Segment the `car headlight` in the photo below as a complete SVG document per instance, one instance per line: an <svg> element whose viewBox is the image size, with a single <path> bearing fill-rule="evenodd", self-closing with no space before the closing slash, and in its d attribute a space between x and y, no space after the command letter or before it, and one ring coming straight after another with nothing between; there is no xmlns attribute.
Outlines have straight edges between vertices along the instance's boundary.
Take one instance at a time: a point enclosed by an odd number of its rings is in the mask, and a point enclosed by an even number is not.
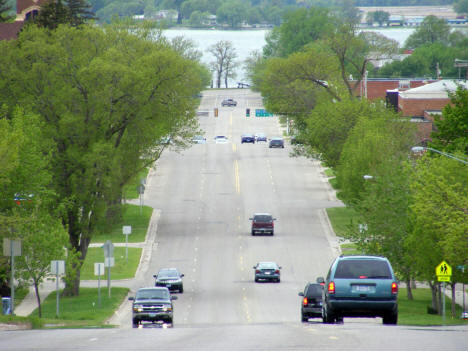
<svg viewBox="0 0 468 351"><path fill-rule="evenodd" d="M134 305L133 307L133 311L136 312L141 312L143 311L143 307L139 305Z"/></svg>

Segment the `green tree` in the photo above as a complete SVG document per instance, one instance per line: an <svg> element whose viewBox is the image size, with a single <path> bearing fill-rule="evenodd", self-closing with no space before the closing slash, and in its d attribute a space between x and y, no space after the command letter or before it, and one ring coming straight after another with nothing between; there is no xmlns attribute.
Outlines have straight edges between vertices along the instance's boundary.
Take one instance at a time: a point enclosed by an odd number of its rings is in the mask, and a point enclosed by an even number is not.
<svg viewBox="0 0 468 351"><path fill-rule="evenodd" d="M435 121L436 131L431 133L432 141L431 146L437 149L446 151L450 153L456 152L460 152L466 156L468 152L468 89L459 86L455 92L450 94L451 100L451 104L448 104L443 110L442 116L436 116Z"/></svg>
<svg viewBox="0 0 468 351"><path fill-rule="evenodd" d="M453 267L468 263L468 173L466 169L467 165L447 157L434 154L427 154L423 157L415 161L414 171L411 180L412 203L410 207L414 229L409 238L412 247L414 251L413 262L419 278L429 282L432 289L433 303L433 308L440 312L440 295L439 286L436 281L435 268L444 258Z"/></svg>
<svg viewBox="0 0 468 351"><path fill-rule="evenodd" d="M27 105L45 121L44 132L46 140L53 140L57 146L51 162L53 180L50 185L60 200L62 220L67 229L71 249L79 253L81 262L85 259L89 243L97 225L106 221L107 208L112 204L119 204L123 186L143 168L152 165L164 148L159 143L160 137L171 136L180 147L187 145L192 135L198 131L195 110L198 102L193 97L202 89L201 68L197 63L184 58L163 40L152 40L149 29L140 31L134 26L131 34L128 27L114 25L103 28L88 26L75 27L60 26L52 33L30 26L22 32L17 43L8 44L0 43L3 54L0 60L0 82L11 82L7 85L0 85L1 99L11 105L15 103ZM79 294L79 263L75 281L67 285L66 292L72 294Z"/></svg>
<svg viewBox="0 0 468 351"><path fill-rule="evenodd" d="M90 20L96 19L94 12L92 11L92 7L87 0L66 0L69 16L69 22L71 26L78 26L83 24Z"/></svg>
<svg viewBox="0 0 468 351"><path fill-rule="evenodd" d="M41 6L38 16L34 20L36 24L42 27L52 30L56 29L60 24L64 24L69 23L70 18L69 13L68 7L63 4L61 0L49 2Z"/></svg>
<svg viewBox="0 0 468 351"><path fill-rule="evenodd" d="M11 6L8 5L8 0L0 0L0 23L2 22L6 22L14 18L13 17L11 14L8 13L11 11Z"/></svg>
<svg viewBox="0 0 468 351"><path fill-rule="evenodd" d="M459 14L468 14L468 0L459 0L455 2L453 7L454 7L455 12Z"/></svg>
<svg viewBox="0 0 468 351"><path fill-rule="evenodd" d="M373 14L374 21L380 24L379 25L379 26L383 26L383 24L388 22L390 15L388 12L384 11L375 11Z"/></svg>
<svg viewBox="0 0 468 351"><path fill-rule="evenodd" d="M219 7L216 13L218 23L225 23L229 24L233 28L239 26L247 17L247 13L245 9L245 5L239 1L231 1L225 3Z"/></svg>
<svg viewBox="0 0 468 351"><path fill-rule="evenodd" d="M450 30L449 26L444 19L438 18L435 16L431 15L426 17L425 17L423 21L419 27L409 36L404 45L405 48L409 49L413 49L417 48L426 44L432 44L438 42L443 43L447 43L449 40Z"/></svg>

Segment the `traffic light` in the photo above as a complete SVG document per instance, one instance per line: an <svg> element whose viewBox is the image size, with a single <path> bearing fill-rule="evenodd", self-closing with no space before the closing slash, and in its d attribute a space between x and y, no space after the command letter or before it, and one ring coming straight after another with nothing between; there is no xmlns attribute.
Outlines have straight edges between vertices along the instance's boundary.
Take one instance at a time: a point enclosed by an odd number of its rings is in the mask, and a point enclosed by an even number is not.
<svg viewBox="0 0 468 351"><path fill-rule="evenodd" d="M214 117L218 117L218 108L214 108Z"/></svg>
<svg viewBox="0 0 468 351"><path fill-rule="evenodd" d="M250 117L250 108L247 108L246 111L246 117Z"/></svg>

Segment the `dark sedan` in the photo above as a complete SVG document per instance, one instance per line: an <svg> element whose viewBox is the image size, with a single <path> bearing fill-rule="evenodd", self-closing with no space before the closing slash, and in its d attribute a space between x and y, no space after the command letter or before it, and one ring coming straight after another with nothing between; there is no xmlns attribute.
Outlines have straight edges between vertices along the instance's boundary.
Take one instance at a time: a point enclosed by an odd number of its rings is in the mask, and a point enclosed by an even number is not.
<svg viewBox="0 0 468 351"><path fill-rule="evenodd" d="M275 281L279 283L280 281L280 269L283 268L279 266L274 262L259 262L253 267L255 271L255 279L254 277L255 282L259 282L260 280L269 281Z"/></svg>
<svg viewBox="0 0 468 351"><path fill-rule="evenodd" d="M254 135L250 134L243 134L241 137L241 143L255 143L255 139Z"/></svg>
<svg viewBox="0 0 468 351"><path fill-rule="evenodd" d="M274 137L276 138L272 138L269 143L269 148L284 148L284 142L283 138L279 137Z"/></svg>

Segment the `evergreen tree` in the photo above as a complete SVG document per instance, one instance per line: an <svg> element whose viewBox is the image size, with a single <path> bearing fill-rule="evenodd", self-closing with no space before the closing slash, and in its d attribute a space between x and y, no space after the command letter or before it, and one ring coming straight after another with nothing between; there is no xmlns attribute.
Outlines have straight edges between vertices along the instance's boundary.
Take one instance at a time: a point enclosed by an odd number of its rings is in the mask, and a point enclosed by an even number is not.
<svg viewBox="0 0 468 351"><path fill-rule="evenodd" d="M61 0L57 0L56 2L49 2L41 7L41 9L35 21L38 26L50 29L52 30L57 28L59 24L63 24L68 23L69 19L69 13L67 7L63 4Z"/></svg>
<svg viewBox="0 0 468 351"><path fill-rule="evenodd" d="M11 9L11 5L10 7L7 2L9 0L0 0L0 22L6 22L13 18L11 17L13 16L8 15L8 13Z"/></svg>
<svg viewBox="0 0 468 351"><path fill-rule="evenodd" d="M91 9L92 7L87 0L67 0L67 4L69 15L69 24L75 27L85 23L87 21L93 19L97 19L94 13Z"/></svg>

